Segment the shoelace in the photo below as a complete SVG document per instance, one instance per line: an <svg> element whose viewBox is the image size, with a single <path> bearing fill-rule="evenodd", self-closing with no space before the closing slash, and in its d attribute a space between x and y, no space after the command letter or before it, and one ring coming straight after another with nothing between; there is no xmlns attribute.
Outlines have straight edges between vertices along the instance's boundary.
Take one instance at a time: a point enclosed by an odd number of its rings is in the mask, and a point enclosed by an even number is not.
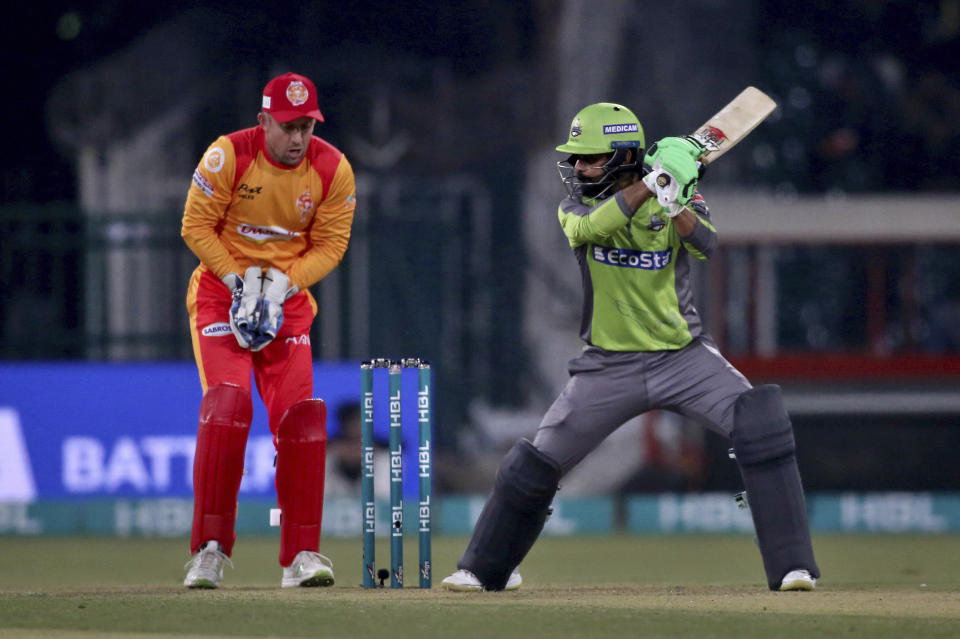
<svg viewBox="0 0 960 639"><path fill-rule="evenodd" d="M326 566L327 567L332 569L333 565L331 560L326 556L314 551L301 551L304 553L311 559ZM307 558L303 557L305 558L301 558L301 566L305 563Z"/></svg>
<svg viewBox="0 0 960 639"><path fill-rule="evenodd" d="M234 567L232 560L221 551L211 549L203 548L184 565L185 571L194 565L201 569L212 570L216 570L217 566L216 561L224 561L232 570Z"/></svg>

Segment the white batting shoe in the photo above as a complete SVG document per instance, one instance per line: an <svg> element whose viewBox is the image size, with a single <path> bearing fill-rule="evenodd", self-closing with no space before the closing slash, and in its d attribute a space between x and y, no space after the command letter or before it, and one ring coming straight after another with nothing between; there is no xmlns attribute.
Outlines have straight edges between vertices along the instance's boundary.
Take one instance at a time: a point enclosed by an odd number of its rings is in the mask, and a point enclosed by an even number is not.
<svg viewBox="0 0 960 639"><path fill-rule="evenodd" d="M184 585L193 589L217 589L223 576L223 567L225 563L232 568L233 564L216 541L210 540L204 544L184 567L188 572L184 581Z"/></svg>
<svg viewBox="0 0 960 639"><path fill-rule="evenodd" d="M283 568L281 584L283 588L294 587L327 587L334 585L334 576L331 560L318 552L310 551L300 551L289 566Z"/></svg>
<svg viewBox="0 0 960 639"><path fill-rule="evenodd" d="M448 590L462 592L472 592L483 591L484 587L478 579L471 571L460 569L454 573L442 580L441 585ZM508 579L504 589L510 591L519 589L522 584L522 578L518 571L514 570Z"/></svg>
<svg viewBox="0 0 960 639"><path fill-rule="evenodd" d="M811 591L815 589L816 583L816 579L805 569L791 571L784 577L779 588L780 591Z"/></svg>

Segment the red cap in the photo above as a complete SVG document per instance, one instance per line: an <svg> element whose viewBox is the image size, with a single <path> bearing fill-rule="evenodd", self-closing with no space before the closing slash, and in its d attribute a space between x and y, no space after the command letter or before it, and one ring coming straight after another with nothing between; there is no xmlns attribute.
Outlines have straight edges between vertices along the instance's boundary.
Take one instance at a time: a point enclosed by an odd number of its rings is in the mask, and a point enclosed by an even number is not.
<svg viewBox="0 0 960 639"><path fill-rule="evenodd" d="M271 80L263 90L262 110L272 116L277 122L284 123L302 117L310 117L322 122L324 118L319 110L317 100L317 92L314 84L307 77L294 73L286 73Z"/></svg>

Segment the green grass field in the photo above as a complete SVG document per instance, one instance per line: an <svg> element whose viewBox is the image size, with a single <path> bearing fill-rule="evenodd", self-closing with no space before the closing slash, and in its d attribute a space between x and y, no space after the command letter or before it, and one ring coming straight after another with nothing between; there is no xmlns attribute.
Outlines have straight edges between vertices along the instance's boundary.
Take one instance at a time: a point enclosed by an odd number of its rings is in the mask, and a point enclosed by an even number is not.
<svg viewBox="0 0 960 639"><path fill-rule="evenodd" d="M0 538L0 637L375 637L572 637L813 638L817 637L926 638L960 636L960 536L819 536L814 539L823 578L814 593L770 593L765 586L758 552L747 536L610 537L542 538L521 567L525 586L515 593L449 593L439 589L439 581L451 571L466 542L465 538L434 538L434 589L360 589L360 539L324 541L320 550L334 559L338 585L327 589L280 589L275 538L240 538L234 552L235 570L227 569L223 588L216 591L191 591L181 587L187 540L80 538ZM405 547L408 582L416 583L417 540L410 538ZM379 566L389 565L388 543L378 543Z"/></svg>

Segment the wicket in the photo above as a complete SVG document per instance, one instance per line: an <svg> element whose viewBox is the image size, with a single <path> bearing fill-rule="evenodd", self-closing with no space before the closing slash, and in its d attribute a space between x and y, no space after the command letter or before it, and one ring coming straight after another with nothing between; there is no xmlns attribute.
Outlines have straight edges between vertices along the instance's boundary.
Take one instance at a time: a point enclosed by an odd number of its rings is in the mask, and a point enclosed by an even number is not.
<svg viewBox="0 0 960 639"><path fill-rule="evenodd" d="M388 374L391 527L390 539L391 561L391 588L403 588L403 521L402 402L402 372L405 367L418 369L418 391L417 395L419 500L418 517L419 559L419 587L431 589L431 520L432 440L431 367L427 361L417 358L394 360L378 358L361 362L362 423L361 428L362 470L361 482L363 555L363 588L376 588L375 535L376 530L374 480L374 405L373 372L375 368L387 368Z"/></svg>

